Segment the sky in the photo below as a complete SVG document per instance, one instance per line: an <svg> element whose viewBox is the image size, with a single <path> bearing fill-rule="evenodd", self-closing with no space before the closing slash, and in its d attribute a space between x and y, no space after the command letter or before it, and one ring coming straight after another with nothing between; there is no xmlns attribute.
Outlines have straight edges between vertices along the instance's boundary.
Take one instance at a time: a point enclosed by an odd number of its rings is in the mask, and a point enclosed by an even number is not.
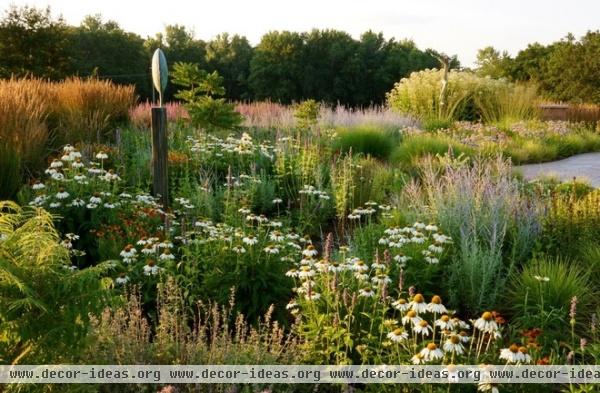
<svg viewBox="0 0 600 393"><path fill-rule="evenodd" d="M166 1L148 0L0 0L0 9L3 13L11 5L45 7L49 5L55 15L62 14L68 23L78 25L85 15L100 14L106 19L117 21L125 30L136 32L143 37L153 36L169 24L181 24L192 29L198 39L208 40L223 32L245 35L252 44L257 44L264 33L274 30L309 31L313 28L344 30L357 39L363 31L383 32L386 38L412 39L420 49L432 48L451 55L457 54L463 66L473 66L479 49L490 45L514 55L530 43L537 42L547 44L560 39L570 32L579 37L587 31L600 29L600 0L470 0L307 0L297 1L275 0L170 0Z"/></svg>

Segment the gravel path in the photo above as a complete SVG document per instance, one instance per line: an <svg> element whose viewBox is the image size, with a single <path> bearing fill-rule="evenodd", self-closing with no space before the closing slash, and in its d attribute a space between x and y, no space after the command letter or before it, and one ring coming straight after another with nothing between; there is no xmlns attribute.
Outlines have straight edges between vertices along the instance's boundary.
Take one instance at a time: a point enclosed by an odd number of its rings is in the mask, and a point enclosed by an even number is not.
<svg viewBox="0 0 600 393"><path fill-rule="evenodd" d="M532 179L542 175L554 175L563 180L571 180L575 177L582 180L587 179L593 187L600 187L600 152L595 153L587 153L574 156L562 160L538 164L529 164L516 167L517 170L521 171L526 179Z"/></svg>

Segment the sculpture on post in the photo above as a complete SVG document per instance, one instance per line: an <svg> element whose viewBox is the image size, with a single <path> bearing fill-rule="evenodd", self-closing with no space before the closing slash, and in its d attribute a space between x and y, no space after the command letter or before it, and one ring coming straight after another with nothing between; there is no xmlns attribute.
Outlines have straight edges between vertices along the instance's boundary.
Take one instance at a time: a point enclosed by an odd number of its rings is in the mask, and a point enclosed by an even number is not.
<svg viewBox="0 0 600 393"><path fill-rule="evenodd" d="M163 93L167 85L168 77L168 70L165 56L161 49L156 49L152 59L152 77L154 88L159 92L159 107L152 106L151 128L152 130L152 159L153 181L153 195L160 198L164 209L168 208L168 168L167 123L166 108L162 106Z"/></svg>

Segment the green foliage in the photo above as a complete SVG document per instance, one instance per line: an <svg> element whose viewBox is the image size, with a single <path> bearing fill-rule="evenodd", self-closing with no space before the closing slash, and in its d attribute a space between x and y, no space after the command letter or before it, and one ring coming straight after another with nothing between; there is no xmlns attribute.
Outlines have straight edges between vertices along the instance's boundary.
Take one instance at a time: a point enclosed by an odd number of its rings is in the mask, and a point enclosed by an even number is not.
<svg viewBox="0 0 600 393"><path fill-rule="evenodd" d="M67 76L70 65L68 51L69 42L67 33L68 28L62 17L56 19L52 17L49 7L44 10L26 6L19 8L12 6L7 11L6 15L0 22L0 58L2 58L2 65L0 65L0 78L10 78L11 76L22 77L32 74L39 77L58 79Z"/></svg>
<svg viewBox="0 0 600 393"><path fill-rule="evenodd" d="M240 36L236 34L230 37L228 33L224 33L218 35L206 44L206 53L205 58L208 69L217 71L224 79L224 87L228 98L234 100L249 99L252 97L248 87L248 80L250 73L250 63L253 53L253 49L248 41L246 37Z"/></svg>
<svg viewBox="0 0 600 393"><path fill-rule="evenodd" d="M474 150L468 146L460 143L447 136L436 134L415 134L403 138L399 146L395 148L391 155L390 162L402 165L403 169L408 170L416 168L420 160L427 155L438 155L442 156L451 152L453 156L457 156L464 155L468 157L475 154Z"/></svg>
<svg viewBox="0 0 600 393"><path fill-rule="evenodd" d="M533 119L538 116L538 107L539 101L535 85L525 85L521 84L515 85L498 82L487 82L482 88L473 98L476 107L482 121L486 123L495 123L507 126L516 121Z"/></svg>
<svg viewBox="0 0 600 393"><path fill-rule="evenodd" d="M310 130L317 124L319 115L320 108L320 104L314 100L310 99L311 100L306 100L296 105L295 104L294 116L296 120L297 127L302 130Z"/></svg>
<svg viewBox="0 0 600 393"><path fill-rule="evenodd" d="M362 154L385 160L389 157L395 145L397 145L399 139L398 134L380 128L375 126L365 125L360 126L340 128L336 129L336 137L333 144L335 149L347 153L351 151L354 154Z"/></svg>
<svg viewBox="0 0 600 393"><path fill-rule="evenodd" d="M226 102L224 98L213 98L216 96L221 96L226 93L222 85L224 79L215 71L209 74L207 71L199 69L198 65L189 63L176 63L173 68L173 83L187 88L178 92L175 96L184 100L192 122L197 127L202 127L210 130L221 129L231 129L236 127L241 123L242 119L241 115L234 110L234 105Z"/></svg>
<svg viewBox="0 0 600 393"><path fill-rule="evenodd" d="M572 298L577 298L575 322L585 329L597 303L595 300L597 295L588 274L585 269L570 261L546 256L537 258L531 261L520 271L514 273L510 278L509 289L505 296L506 304L510 304L510 309L514 316L513 320L518 327L527 329L536 328L542 329L544 338L548 344L553 340L562 341L567 341L570 336L570 315Z"/></svg>
<svg viewBox="0 0 600 393"><path fill-rule="evenodd" d="M69 250L60 242L59 235L53 225L51 215L40 208L22 208L11 202L0 202L0 332L0 360L3 364L18 363L31 364L35 362L55 363L66 362L80 349L81 340L86 334L90 315L100 311L107 301L106 281L99 277L110 268L106 263L89 269L72 271Z"/></svg>

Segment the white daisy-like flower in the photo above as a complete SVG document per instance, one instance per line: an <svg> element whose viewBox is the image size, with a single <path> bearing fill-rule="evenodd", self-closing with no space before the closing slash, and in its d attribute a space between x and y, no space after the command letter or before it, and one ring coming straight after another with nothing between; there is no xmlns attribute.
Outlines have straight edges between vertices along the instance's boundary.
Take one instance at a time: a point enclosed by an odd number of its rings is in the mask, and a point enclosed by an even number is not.
<svg viewBox="0 0 600 393"><path fill-rule="evenodd" d="M45 188L45 186L44 184L40 182L37 182L33 184L32 187L33 190L40 190Z"/></svg>
<svg viewBox="0 0 600 393"><path fill-rule="evenodd" d="M409 324L409 323L413 325L418 325L422 320L414 310L409 310L404 316L402 319L402 324L405 325Z"/></svg>
<svg viewBox="0 0 600 393"><path fill-rule="evenodd" d="M294 278L299 277L299 271L297 269L293 268L291 269L284 274L288 277L292 277Z"/></svg>
<svg viewBox="0 0 600 393"><path fill-rule="evenodd" d="M454 317L453 316L452 321L458 328L466 330L470 329L470 325L464 321L456 317Z"/></svg>
<svg viewBox="0 0 600 393"><path fill-rule="evenodd" d="M172 254L171 254L169 249L168 248L164 250L162 254L160 254L159 259L164 260L174 260L175 258L176 257Z"/></svg>
<svg viewBox="0 0 600 393"><path fill-rule="evenodd" d="M476 390L483 392L495 393L499 393L499 389L494 385L491 383L487 381L480 381L478 384L478 389Z"/></svg>
<svg viewBox="0 0 600 393"><path fill-rule="evenodd" d="M426 362L431 361L442 359L444 355L442 351L439 349L435 343L430 343L418 353L423 356L423 357Z"/></svg>
<svg viewBox="0 0 600 393"><path fill-rule="evenodd" d="M369 287L367 287L359 290L358 296L361 297L365 297L370 298L375 296L375 291L373 291L373 289Z"/></svg>
<svg viewBox="0 0 600 393"><path fill-rule="evenodd" d="M143 254L148 255L154 254L157 251L156 246L151 243L147 243L143 249L141 251Z"/></svg>
<svg viewBox="0 0 600 393"><path fill-rule="evenodd" d="M91 210L96 209L98 206L98 204L93 203L89 203L86 205L86 209L87 208Z"/></svg>
<svg viewBox="0 0 600 393"><path fill-rule="evenodd" d="M82 154L78 151L73 151L68 154L75 159L80 159L82 158Z"/></svg>
<svg viewBox="0 0 600 393"><path fill-rule="evenodd" d="M61 188L57 194L56 195L56 199L61 200L68 198L70 195L68 192Z"/></svg>
<svg viewBox="0 0 600 393"><path fill-rule="evenodd" d="M293 232L291 232L286 235L286 237L287 239L292 240L297 240L301 237L299 235Z"/></svg>
<svg viewBox="0 0 600 393"><path fill-rule="evenodd" d="M271 254L277 254L279 253L279 249L276 247L272 245L269 245L263 249L266 253Z"/></svg>
<svg viewBox="0 0 600 393"><path fill-rule="evenodd" d="M424 356L419 353L420 354L416 354L411 358L411 362L415 365L417 365L424 364L426 361L424 357Z"/></svg>
<svg viewBox="0 0 600 393"><path fill-rule="evenodd" d="M73 158L72 156L68 154L64 154L61 158L62 161L69 162L74 160L74 156Z"/></svg>
<svg viewBox="0 0 600 393"><path fill-rule="evenodd" d="M530 363L531 358L526 347L520 347L513 343L510 347L501 349L499 358L505 360L509 363Z"/></svg>
<svg viewBox="0 0 600 393"><path fill-rule="evenodd" d="M436 225L429 223L424 229L427 231L432 232L436 232L438 231L438 227Z"/></svg>
<svg viewBox="0 0 600 393"><path fill-rule="evenodd" d="M391 278L389 277L385 274L377 274L376 276L372 277L371 281L375 284L378 285L387 284L392 282Z"/></svg>
<svg viewBox="0 0 600 393"><path fill-rule="evenodd" d="M152 275L156 275L160 272L161 268L160 267L156 265L154 261L151 260L147 262L147 263L143 268L143 273L148 276Z"/></svg>
<svg viewBox="0 0 600 393"><path fill-rule="evenodd" d="M362 273L360 272L365 272L369 270L369 268L365 262L361 260L358 260L351 265L351 269L357 272Z"/></svg>
<svg viewBox="0 0 600 393"><path fill-rule="evenodd" d="M405 340L409 337L407 333L401 328L396 328L395 330L387 334L387 338L394 342L400 342Z"/></svg>
<svg viewBox="0 0 600 393"><path fill-rule="evenodd" d="M402 312L405 312L409 310L410 309L410 305L405 299L401 298L397 300L393 302L392 301L392 306L396 309Z"/></svg>
<svg viewBox="0 0 600 393"><path fill-rule="evenodd" d="M61 203L59 202L51 202L49 205L50 208L57 208L61 206Z"/></svg>
<svg viewBox="0 0 600 393"><path fill-rule="evenodd" d="M240 246L234 246L232 249L235 253L242 254L246 252L246 249L244 247Z"/></svg>
<svg viewBox="0 0 600 393"><path fill-rule="evenodd" d="M278 230L274 230L274 231L270 233L270 239L275 242L280 242L285 240L285 236L279 231Z"/></svg>
<svg viewBox="0 0 600 393"><path fill-rule="evenodd" d="M53 180L59 181L63 181L65 178L63 174L61 173L56 172L51 175L51 176Z"/></svg>
<svg viewBox="0 0 600 393"><path fill-rule="evenodd" d="M386 265L382 263L375 262L371 264L371 269L377 270L380 269L386 269L387 266Z"/></svg>
<svg viewBox="0 0 600 393"><path fill-rule="evenodd" d="M272 200L272 203L275 204L279 204L283 202L284 201L280 198L276 198Z"/></svg>
<svg viewBox="0 0 600 393"><path fill-rule="evenodd" d="M418 323L413 326L413 331L418 334L420 334L424 336L430 336L428 335L432 332L432 328L426 320L422 320Z"/></svg>
<svg viewBox="0 0 600 393"><path fill-rule="evenodd" d="M138 240L136 244L140 246L146 246L144 245L148 244L148 240L145 238L140 238L142 239Z"/></svg>
<svg viewBox="0 0 600 393"><path fill-rule="evenodd" d="M337 273L341 272L345 270L346 270L346 266L337 262L333 262L329 264L328 265L328 269L330 272Z"/></svg>
<svg viewBox="0 0 600 393"><path fill-rule="evenodd" d="M313 257L317 255L318 253L314 246L312 245L308 245L306 249L302 251L302 255L306 256L307 257Z"/></svg>
<svg viewBox="0 0 600 393"><path fill-rule="evenodd" d="M431 312L432 313L440 314L447 313L448 311L444 305L442 304L442 300L440 296L436 295L435 294L432 298L431 302L427 305L427 311Z"/></svg>
<svg viewBox="0 0 600 393"><path fill-rule="evenodd" d="M451 243L452 240L451 237L442 234L436 233L435 233L432 235L435 241L442 244L449 243Z"/></svg>
<svg viewBox="0 0 600 393"><path fill-rule="evenodd" d="M448 315L442 315L441 317L434 322L434 325L441 328L443 330L454 330L456 326L454 322L452 320Z"/></svg>
<svg viewBox="0 0 600 393"><path fill-rule="evenodd" d="M55 160L54 159L50 165L50 168L55 169L63 167L63 163L60 160L56 159Z"/></svg>
<svg viewBox="0 0 600 393"><path fill-rule="evenodd" d="M423 313L427 311L427 305L424 298L422 294L416 294L410 303L411 309L417 312L418 313Z"/></svg>
<svg viewBox="0 0 600 393"><path fill-rule="evenodd" d="M432 244L428 246L428 250L435 253L441 253L443 252L443 248L440 246L436 244Z"/></svg>
<svg viewBox="0 0 600 393"><path fill-rule="evenodd" d="M111 203L104 203L103 206L108 209L113 209L117 206L115 204Z"/></svg>
<svg viewBox="0 0 600 393"><path fill-rule="evenodd" d="M455 354L460 355L464 353L464 348L461 342L461 339L459 335L455 334L451 334L445 342L443 346L444 351Z"/></svg>
<svg viewBox="0 0 600 393"><path fill-rule="evenodd" d="M425 229L426 227L426 226L423 222L419 221L416 221L413 225L414 228L419 229Z"/></svg>
<svg viewBox="0 0 600 393"><path fill-rule="evenodd" d="M294 300L290 300L286 306L286 309L290 310L298 307L298 305L296 301Z"/></svg>
<svg viewBox="0 0 600 393"><path fill-rule="evenodd" d="M129 277L127 275L123 274L120 275L120 276L115 279L117 280L115 280L118 285L124 285L129 281Z"/></svg>
<svg viewBox="0 0 600 393"><path fill-rule="evenodd" d="M401 253L394 257L394 260L398 262L403 264L407 262L407 261L411 259L411 257L409 257Z"/></svg>
<svg viewBox="0 0 600 393"><path fill-rule="evenodd" d="M103 160L108 159L108 155L105 152L101 151L95 155L96 159Z"/></svg>
<svg viewBox="0 0 600 393"><path fill-rule="evenodd" d="M63 152L68 153L75 151L75 149L72 145L68 144L66 144L63 148Z"/></svg>
<svg viewBox="0 0 600 393"><path fill-rule="evenodd" d="M309 278L314 276L315 275L315 271L310 268L312 267L308 266L302 266L298 274L298 277L303 278Z"/></svg>
<svg viewBox="0 0 600 393"><path fill-rule="evenodd" d="M92 196L92 198L91 196L89 202L95 204L99 204L103 201L102 200L100 197L96 196Z"/></svg>
<svg viewBox="0 0 600 393"><path fill-rule="evenodd" d="M71 166L74 168L79 169L84 167L85 166L81 161L77 160L73 162L72 162Z"/></svg>
<svg viewBox="0 0 600 393"><path fill-rule="evenodd" d="M477 319L474 323L474 327L481 331L488 333L493 333L498 330L498 326L494 319L492 313L486 310L481 317Z"/></svg>
<svg viewBox="0 0 600 393"><path fill-rule="evenodd" d="M242 242L246 244L251 246L258 243L258 239L252 235L248 235L242 239Z"/></svg>
<svg viewBox="0 0 600 393"><path fill-rule="evenodd" d="M365 282L369 281L369 275L365 273L356 272L354 275L354 276L358 281Z"/></svg>
<svg viewBox="0 0 600 393"><path fill-rule="evenodd" d="M120 256L123 258L132 258L136 256L137 254L137 250L132 246L134 245L129 244L120 252Z"/></svg>
<svg viewBox="0 0 600 393"><path fill-rule="evenodd" d="M427 256L423 258L425 259L424 260L430 264L437 264L439 263L439 259L435 257Z"/></svg>
<svg viewBox="0 0 600 393"><path fill-rule="evenodd" d="M310 294L306 294L305 297L306 300L312 301L320 299L321 295L319 293L315 292L311 292Z"/></svg>

